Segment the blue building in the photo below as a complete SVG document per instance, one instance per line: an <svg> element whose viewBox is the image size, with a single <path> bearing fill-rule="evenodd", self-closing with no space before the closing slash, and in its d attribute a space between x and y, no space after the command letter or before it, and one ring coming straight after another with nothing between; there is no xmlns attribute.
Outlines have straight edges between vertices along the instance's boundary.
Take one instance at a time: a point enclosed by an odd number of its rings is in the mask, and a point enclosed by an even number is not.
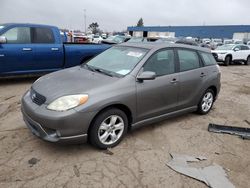
<svg viewBox="0 0 250 188"><path fill-rule="evenodd" d="M226 38L230 39L233 38L234 33L250 33L250 25L218 25L214 26L155 26L133 27L128 27L127 29L130 35L135 36L135 33L141 33L141 36L148 37L150 32L151 33L169 33L170 36L181 37L189 37L187 36L198 38Z"/></svg>

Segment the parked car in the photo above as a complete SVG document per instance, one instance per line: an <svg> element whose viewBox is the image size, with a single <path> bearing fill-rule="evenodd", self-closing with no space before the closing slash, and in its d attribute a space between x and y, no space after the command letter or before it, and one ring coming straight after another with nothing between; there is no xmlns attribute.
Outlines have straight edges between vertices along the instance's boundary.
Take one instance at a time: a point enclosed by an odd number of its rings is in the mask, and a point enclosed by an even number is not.
<svg viewBox="0 0 250 188"><path fill-rule="evenodd" d="M211 110L212 106L220 91L220 70L210 51L204 48L184 45L157 43L152 44L146 43L124 43L112 47L81 66L78 66L46 75L37 80L23 96L21 107L24 119L29 129L37 136L47 141L54 142L84 142L88 139L94 146L103 149L116 146L122 139L128 130L171 117L185 113L196 111L202 114L206 114Z"/></svg>
<svg viewBox="0 0 250 188"><path fill-rule="evenodd" d="M188 39L180 39L178 40L174 43L179 44L183 44L195 46L199 46L198 43L192 40Z"/></svg>
<svg viewBox="0 0 250 188"><path fill-rule="evenodd" d="M224 39L223 44L233 44L233 42L234 44L233 39Z"/></svg>
<svg viewBox="0 0 250 188"><path fill-rule="evenodd" d="M63 43L66 39L61 34L58 28L53 26L40 25L32 24L5 24L0 27L0 77L14 75L43 73L50 72L74 66L79 65L83 62L102 52L110 47L109 45L78 44L73 44Z"/></svg>
<svg viewBox="0 0 250 188"><path fill-rule="evenodd" d="M237 39L232 40L234 41L234 44L244 44L243 40Z"/></svg>
<svg viewBox="0 0 250 188"><path fill-rule="evenodd" d="M241 62L243 61L245 65L249 65L250 63L250 48L246 45L240 44L242 45L229 44L227 45L219 46L217 49L212 51L212 52L214 56L218 62L222 62L227 66L232 63L235 62Z"/></svg>
<svg viewBox="0 0 250 188"><path fill-rule="evenodd" d="M92 43L98 44L102 42L103 38L102 37L98 35L94 35L92 41Z"/></svg>
<svg viewBox="0 0 250 188"><path fill-rule="evenodd" d="M106 39L102 40L102 43L105 44L121 44L119 43L127 42L130 38L130 37L118 35L114 35L116 36L111 36Z"/></svg>

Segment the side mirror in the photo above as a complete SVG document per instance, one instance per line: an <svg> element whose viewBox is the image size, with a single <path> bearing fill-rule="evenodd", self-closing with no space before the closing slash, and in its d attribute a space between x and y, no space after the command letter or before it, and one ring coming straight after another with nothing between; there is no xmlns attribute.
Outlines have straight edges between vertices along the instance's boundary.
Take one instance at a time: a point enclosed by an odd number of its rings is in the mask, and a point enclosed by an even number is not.
<svg viewBox="0 0 250 188"><path fill-rule="evenodd" d="M239 48L235 48L234 51L240 51L240 49Z"/></svg>
<svg viewBox="0 0 250 188"><path fill-rule="evenodd" d="M7 40L5 36L0 36L0 44L8 43L7 42Z"/></svg>
<svg viewBox="0 0 250 188"><path fill-rule="evenodd" d="M137 79L138 81L149 80L154 80L156 77L156 73L154 72L148 71L144 71L146 72L142 72L138 77L137 75Z"/></svg>

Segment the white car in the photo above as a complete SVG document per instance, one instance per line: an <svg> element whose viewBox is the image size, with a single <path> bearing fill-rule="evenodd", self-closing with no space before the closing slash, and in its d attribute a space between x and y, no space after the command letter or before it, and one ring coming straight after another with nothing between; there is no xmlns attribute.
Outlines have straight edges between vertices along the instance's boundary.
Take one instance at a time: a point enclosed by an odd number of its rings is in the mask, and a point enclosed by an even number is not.
<svg viewBox="0 0 250 188"><path fill-rule="evenodd" d="M214 50L212 52L214 56L218 62L222 62L227 66L233 62L244 62L245 65L250 65L250 49L247 45L239 44L226 44L228 45L224 45L220 46Z"/></svg>
<svg viewBox="0 0 250 188"><path fill-rule="evenodd" d="M97 44L102 43L100 42L104 39L102 37L98 35L94 35L92 41L92 43L96 43Z"/></svg>

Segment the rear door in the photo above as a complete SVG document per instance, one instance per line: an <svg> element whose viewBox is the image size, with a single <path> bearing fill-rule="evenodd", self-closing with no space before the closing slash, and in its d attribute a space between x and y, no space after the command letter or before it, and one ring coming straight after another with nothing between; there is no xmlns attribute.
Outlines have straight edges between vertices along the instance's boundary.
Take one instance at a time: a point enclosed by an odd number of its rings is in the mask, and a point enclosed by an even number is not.
<svg viewBox="0 0 250 188"><path fill-rule="evenodd" d="M157 52L150 57L143 67L142 71L150 71L155 72L157 76L155 80L146 80L142 82L136 82L137 94L137 113L138 121L152 117L157 116L173 111L177 108L178 102L178 96L179 84L178 79L179 81L178 75L176 72L175 59L175 55L173 49L166 49Z"/></svg>
<svg viewBox="0 0 250 188"><path fill-rule="evenodd" d="M35 69L42 70L49 70L62 68L64 59L63 50L63 46L60 40L57 36L58 34L59 36L59 30L57 34L56 31L51 28L47 27L33 27L32 30L32 42L35 47Z"/></svg>
<svg viewBox="0 0 250 188"><path fill-rule="evenodd" d="M200 58L197 52L193 50L185 49L178 49L177 51L179 62L179 72L180 70L179 79L180 83L179 102L179 109L182 109L190 107L197 105L197 101L199 101L200 93L202 90L204 86L205 81L207 74L206 70L203 66Z"/></svg>
<svg viewBox="0 0 250 188"><path fill-rule="evenodd" d="M0 44L0 74L22 73L25 72L29 71L33 69L34 55L34 49L32 44L31 43L31 31L29 27L12 27L6 31L0 36L2 36L6 37L7 41L8 42L4 44Z"/></svg>

